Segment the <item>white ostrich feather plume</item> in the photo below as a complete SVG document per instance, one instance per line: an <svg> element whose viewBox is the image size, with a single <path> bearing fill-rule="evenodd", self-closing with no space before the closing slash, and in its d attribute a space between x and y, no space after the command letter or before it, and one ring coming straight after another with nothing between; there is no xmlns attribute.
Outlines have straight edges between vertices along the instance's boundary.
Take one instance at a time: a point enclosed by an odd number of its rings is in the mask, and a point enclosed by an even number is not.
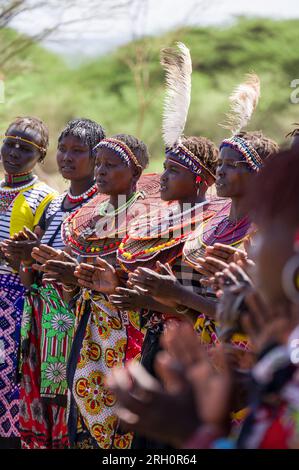
<svg viewBox="0 0 299 470"><path fill-rule="evenodd" d="M246 80L235 88L229 99L230 101L230 110L227 116L227 121L221 126L232 131L233 135L238 133L248 124L257 105L260 97L260 79L255 73L246 74Z"/></svg>
<svg viewBox="0 0 299 470"><path fill-rule="evenodd" d="M162 49L161 54L160 61L166 73L166 94L164 102L163 121L162 127L163 137L166 147L172 148L179 143L184 130L185 124L187 119L191 95L191 85L192 63L189 49L184 44L179 42L177 45L178 49L172 48L168 48Z"/></svg>

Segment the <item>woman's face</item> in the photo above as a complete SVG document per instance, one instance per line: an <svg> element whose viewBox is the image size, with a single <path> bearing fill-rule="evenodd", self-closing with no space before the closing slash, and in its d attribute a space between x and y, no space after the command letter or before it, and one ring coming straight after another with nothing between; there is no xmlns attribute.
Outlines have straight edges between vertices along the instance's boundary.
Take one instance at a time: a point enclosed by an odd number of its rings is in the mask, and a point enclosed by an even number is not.
<svg viewBox="0 0 299 470"><path fill-rule="evenodd" d="M216 172L216 189L218 197L237 198L243 197L246 193L249 184L254 175L250 170L248 165L238 152L228 147L223 147L220 152Z"/></svg>
<svg viewBox="0 0 299 470"><path fill-rule="evenodd" d="M140 175L139 170L132 167L128 167L118 155L111 149L100 147L97 152L95 167L95 176L99 192L102 193L113 196L122 195L126 195L133 191Z"/></svg>
<svg viewBox="0 0 299 470"><path fill-rule="evenodd" d="M29 172L32 171L41 156L41 154L38 148L31 144L11 137L5 137L1 150L2 162L6 173L12 175ZM26 132L20 130L16 127L10 127L6 133L9 136L19 137L39 145L41 141L41 135L35 130L28 128L27 127Z"/></svg>
<svg viewBox="0 0 299 470"><path fill-rule="evenodd" d="M90 148L87 144L83 143L80 138L69 135L62 138L58 144L57 153L57 162L59 171L65 179L70 180L78 181L93 177L94 173L94 159L90 154Z"/></svg>
<svg viewBox="0 0 299 470"><path fill-rule="evenodd" d="M175 157L171 160L167 159L164 162L164 171L161 176L160 181L160 195L161 199L165 201L169 201L178 200L182 202L188 202L197 195L197 191L196 178L194 174L189 170L180 165L178 161L176 164Z"/></svg>
<svg viewBox="0 0 299 470"><path fill-rule="evenodd" d="M284 221L279 217L267 223L263 220L258 226L258 231L254 238L253 246L249 254L256 263L256 268L255 279L257 288L259 289L267 304L271 307L279 304L286 300L286 297L282 285L282 272L285 265L289 258L294 255L293 247L295 232L293 226Z"/></svg>

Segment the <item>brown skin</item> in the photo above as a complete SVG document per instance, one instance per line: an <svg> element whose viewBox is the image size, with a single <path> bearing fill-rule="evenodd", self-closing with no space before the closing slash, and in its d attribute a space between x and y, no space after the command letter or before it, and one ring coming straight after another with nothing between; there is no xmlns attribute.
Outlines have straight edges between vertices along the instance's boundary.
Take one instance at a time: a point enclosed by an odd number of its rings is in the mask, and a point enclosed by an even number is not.
<svg viewBox="0 0 299 470"><path fill-rule="evenodd" d="M293 247L296 230L296 221L283 220L283 215L279 214L275 219L270 220L260 220L257 222L258 228L258 234L256 237L255 242L249 254L254 259L256 266L256 275L254 279L257 290L247 295L245 300L248 308L248 314L243 317L242 322L243 329L248 335L257 352L261 351L270 342L276 341L282 344L286 342L290 333L299 322L299 307L287 297L282 285L282 273L285 265L288 261L295 253Z"/></svg>
<svg viewBox="0 0 299 470"><path fill-rule="evenodd" d="M231 198L232 202L230 216L230 220L238 220L246 215L246 211L244 202L245 196L255 175L254 173L250 171L248 164L244 161L238 152L228 147L224 147L220 152L216 172L216 190L219 197Z"/></svg>
<svg viewBox="0 0 299 470"><path fill-rule="evenodd" d="M1 150L2 161L5 172L10 175L14 175L27 172L32 171L38 161L41 157L41 153L37 147L26 142L7 137L4 140ZM38 132L29 128L24 132L19 130L18 127L13 126L7 129L6 135L17 136L33 142L39 146L42 138ZM16 149L16 142L20 146Z"/></svg>
<svg viewBox="0 0 299 470"><path fill-rule="evenodd" d="M69 135L62 138L58 144L57 151L57 163L59 171L65 179L70 180L70 190L73 196L81 194L87 190L92 186L94 178L94 167L95 163L94 159L91 155L89 146L85 144L77 137ZM77 206L66 199L65 199L64 204L67 209Z"/></svg>
<svg viewBox="0 0 299 470"><path fill-rule="evenodd" d="M243 161L239 153L229 148L225 147L220 151L216 175L216 187L218 196L232 199L230 214L231 220L239 220L246 215L245 195L254 175L250 170L248 165ZM161 194L165 201L173 197L181 198L180 202L191 202L191 194L193 194L193 202L195 195L195 176L180 166L172 162L166 161L165 165L165 171L161 178L161 185L163 190ZM189 291L179 284L175 284L171 283L172 289L172 299L176 299L176 302L183 299L183 305L195 311L200 311L208 316L212 318L216 318L216 302L205 298ZM157 296L157 291L162 292L162 281L164 285L164 289L168 291L167 298L169 297L169 291L170 285L166 279L160 278L157 290L157 280L155 280L155 288L153 291ZM141 278L140 288L148 289L150 285L145 285ZM201 195L197 198L205 197ZM135 283L140 282L135 279Z"/></svg>
<svg viewBox="0 0 299 470"><path fill-rule="evenodd" d="M64 178L70 180L70 190L73 195L77 195L82 193L92 186L94 178L94 159L91 155L89 146L83 144L79 138L70 135L62 138L58 144L57 155L57 164L60 172ZM43 271L53 273L53 280L69 282L72 280L76 284L76 279L73 274L76 267L76 259L71 264L69 259L66 261L65 270L63 266L64 259L57 265L49 265ZM21 260L30 266L34 260L28 252L28 247L25 246L28 242L16 241L10 241L10 250L22 249ZM29 273L21 273L22 280L26 286L30 286L33 279L33 274ZM77 206L65 197L64 205L67 210ZM32 238L28 240L32 247L38 247L39 240L34 241ZM42 231L39 229L39 236L42 237ZM50 257L47 259L54 259Z"/></svg>
<svg viewBox="0 0 299 470"><path fill-rule="evenodd" d="M205 199L205 194L206 188L201 182L198 186L196 182L196 176L189 170L181 166L179 160L175 161L176 157L172 157L171 160L166 159L164 163L164 171L161 176L160 183L161 187L160 189L161 199L165 201L173 201L178 200L180 204L189 203L193 203L203 202Z"/></svg>
<svg viewBox="0 0 299 470"><path fill-rule="evenodd" d="M299 134L295 135L294 135L292 139L291 149L292 148L298 149L299 147Z"/></svg>
<svg viewBox="0 0 299 470"><path fill-rule="evenodd" d="M41 153L37 147L26 142L16 140L15 138L6 137L1 148L2 163L6 174L13 175L32 171L41 157ZM29 128L24 132L19 130L17 126L11 126L6 130L6 135L17 136L32 142L38 145L41 145L41 136L39 132ZM1 248L7 257L11 265L14 269L18 270L21 261L20 254L15 251L9 254L8 239ZM27 239L26 234L22 239ZM13 239L18 239L18 236Z"/></svg>
<svg viewBox="0 0 299 470"><path fill-rule="evenodd" d="M110 196L109 202L115 209L124 203L124 199L129 199L136 190L137 183L142 171L141 168L134 165L128 167L118 155L112 150L104 148L99 148L97 152L95 163L95 175L99 192L106 194ZM110 287L107 282L104 275L102 266L97 267L90 264L82 263L76 269L76 275L78 284L82 286L86 286L105 293L112 293L116 287L120 282L115 270L111 267ZM100 258L96 264L102 263ZM106 269L107 273L110 270Z"/></svg>

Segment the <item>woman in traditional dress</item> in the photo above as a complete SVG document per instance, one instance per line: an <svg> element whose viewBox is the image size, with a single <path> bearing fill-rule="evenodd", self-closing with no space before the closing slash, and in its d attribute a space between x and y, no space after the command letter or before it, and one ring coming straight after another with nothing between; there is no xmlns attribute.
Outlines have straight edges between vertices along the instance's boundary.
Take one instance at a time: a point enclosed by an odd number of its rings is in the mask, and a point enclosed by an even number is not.
<svg viewBox="0 0 299 470"><path fill-rule="evenodd" d="M32 266L40 270L39 265L33 265L34 261L29 250L28 256L23 252L22 263L26 265L25 272L21 273L22 280L29 290L26 296L22 326L23 359L22 364L20 425L22 448L65 448L69 446L66 418L67 387L66 378L66 365L73 337L74 315L63 299L63 289L67 289L68 276L64 275L63 284L57 282L53 273L43 278L37 271L33 271ZM100 125L88 119L74 119L68 123L58 139L57 162L59 171L64 178L70 181L69 189L50 203L43 214L39 223L41 238L39 251L48 253L60 260L67 259L72 266L73 259L62 252L64 245L61 236L61 226L64 219L94 197L98 191L94 176L95 155L93 150L95 146L104 136L104 131ZM20 244L27 243L10 241L11 250L19 249Z"/></svg>
<svg viewBox="0 0 299 470"><path fill-rule="evenodd" d="M15 447L20 445L19 420L19 385L17 377L21 319L22 315L25 288L22 286L18 272L20 264L20 260L15 252L13 258L7 253L5 241L26 226L32 231L36 227L45 208L56 195L56 192L45 184L39 181L33 172L35 165L45 158L48 145L48 130L44 123L37 118L28 116L18 118L10 124L5 134L1 151L2 161L5 173L5 178L0 184L0 237L2 249L2 255L0 267L0 321L1 327L0 344L1 350L0 373L0 446L9 447Z"/></svg>
<svg viewBox="0 0 299 470"><path fill-rule="evenodd" d="M156 200L159 193L159 184L155 175L146 175L140 178L142 172L148 163L148 154L146 144L131 135L120 134L101 141L97 147L96 168L96 178L100 194L95 199L63 223L63 235L65 243L86 263L79 264L82 271L79 282L83 288L76 303L76 332L68 367L68 383L71 394L69 421L69 431L71 443L77 447L129 448L131 443L131 435L117 432L117 420L115 410L115 398L105 384L105 378L113 366L120 367L128 360L135 358L140 354L143 336L140 326L138 311L126 312L119 310L111 304L107 296L115 290L114 281L122 283L123 274L117 273L116 251L127 231L128 223L146 209L146 205L151 199ZM93 277L96 289L89 280Z"/></svg>

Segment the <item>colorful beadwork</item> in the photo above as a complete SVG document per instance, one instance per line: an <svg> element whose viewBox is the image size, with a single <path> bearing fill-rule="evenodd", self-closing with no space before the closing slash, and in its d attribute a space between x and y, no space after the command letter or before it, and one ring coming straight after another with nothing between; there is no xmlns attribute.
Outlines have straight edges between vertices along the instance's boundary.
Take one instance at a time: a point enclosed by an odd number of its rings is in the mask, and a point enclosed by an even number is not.
<svg viewBox="0 0 299 470"><path fill-rule="evenodd" d="M95 184L82 194L75 196L71 195L70 188L67 193L67 197L70 202L76 204L80 203L90 198L97 192L98 188L96 182Z"/></svg>
<svg viewBox="0 0 299 470"><path fill-rule="evenodd" d="M141 168L141 166L138 161L136 157L129 147L123 142L117 139L112 138L102 139L101 141L94 149L101 148L101 147L110 149L117 153L127 166L131 166L132 161L136 166Z"/></svg>
<svg viewBox="0 0 299 470"><path fill-rule="evenodd" d="M23 138L19 136L7 135L3 135L5 136L1 136L2 138L7 139L7 138L11 139L15 139L17 142L20 141L30 144L37 148L39 150L43 152L47 151L45 150L47 149L39 145L34 142L27 139ZM18 145L18 143L15 144ZM5 144L5 139L4 142Z"/></svg>
<svg viewBox="0 0 299 470"><path fill-rule="evenodd" d="M62 226L62 237L65 244L71 247L74 252L83 257L106 256L115 253L127 231L127 224L134 215L134 209L130 212L136 202L140 199L146 196L146 204L147 208L153 201L159 200L160 188L160 176L155 174L149 174L141 177L138 183L136 192L130 203L126 217L120 216L120 223L118 227L113 226L98 236L96 227L99 222L103 227L106 220L108 224L114 219L109 213L102 216L101 214L108 205L108 196L104 194L98 194L90 201L84 205L84 210L79 209L71 214L64 222ZM127 213L122 208L122 214Z"/></svg>
<svg viewBox="0 0 299 470"><path fill-rule="evenodd" d="M179 159L183 165L193 173L197 175L201 175L203 168L207 172L215 179L215 175L202 163L200 159L189 150L182 144L178 144L175 148L171 149L166 149L166 157L170 158L173 156Z"/></svg>

